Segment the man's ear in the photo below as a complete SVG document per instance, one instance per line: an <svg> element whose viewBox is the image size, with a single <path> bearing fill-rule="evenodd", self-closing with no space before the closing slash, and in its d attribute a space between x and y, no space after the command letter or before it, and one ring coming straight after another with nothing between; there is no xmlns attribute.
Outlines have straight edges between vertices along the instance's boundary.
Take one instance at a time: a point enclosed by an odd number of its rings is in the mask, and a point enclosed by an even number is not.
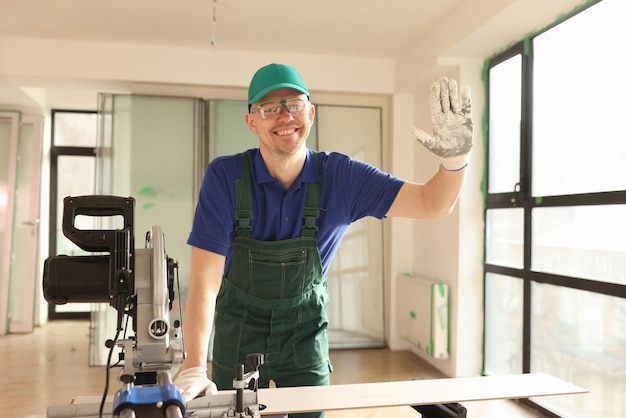
<svg viewBox="0 0 626 418"><path fill-rule="evenodd" d="M249 129L252 133L257 134L256 120L255 119L253 114L248 112L244 116L245 122Z"/></svg>
<svg viewBox="0 0 626 418"><path fill-rule="evenodd" d="M311 104L310 107L309 111L309 115L310 125L312 125L314 121L315 117L315 112L316 110L313 104Z"/></svg>

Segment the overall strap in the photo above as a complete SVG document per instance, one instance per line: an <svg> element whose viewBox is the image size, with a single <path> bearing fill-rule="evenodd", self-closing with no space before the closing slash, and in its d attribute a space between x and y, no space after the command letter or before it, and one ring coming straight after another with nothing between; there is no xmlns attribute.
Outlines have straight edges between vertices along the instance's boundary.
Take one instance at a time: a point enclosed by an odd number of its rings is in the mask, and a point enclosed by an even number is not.
<svg viewBox="0 0 626 418"><path fill-rule="evenodd" d="M236 203L235 218L238 222L236 229L236 236L245 237L250 237L252 229L250 222L253 216L252 209L252 199L249 161L247 152L242 152L242 178L235 180L236 192ZM308 184L303 212L303 223L301 236L306 237L315 237L318 229L316 225L316 221L319 216L319 206L323 176L320 175L320 179L316 182ZM319 153L314 153L317 167L319 165Z"/></svg>
<svg viewBox="0 0 626 418"><path fill-rule="evenodd" d="M316 182L308 184L303 213L303 223L301 237L315 237L318 229L316 225L316 221L319 216L320 211L319 210L321 190L323 181L323 177L320 173L320 179ZM319 171L319 153L314 153L316 164Z"/></svg>
<svg viewBox="0 0 626 418"><path fill-rule="evenodd" d="M235 230L236 236L249 237L252 230L250 223L253 215L252 210L252 203L251 186L249 161L247 152L242 152L242 178L235 180L236 192L236 203L235 218L238 222L238 225Z"/></svg>

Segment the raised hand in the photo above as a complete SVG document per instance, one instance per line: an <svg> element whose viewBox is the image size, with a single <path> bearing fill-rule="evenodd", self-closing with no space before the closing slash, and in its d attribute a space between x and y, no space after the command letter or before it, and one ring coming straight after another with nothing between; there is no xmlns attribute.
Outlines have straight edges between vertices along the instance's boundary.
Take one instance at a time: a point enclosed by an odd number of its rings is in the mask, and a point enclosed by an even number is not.
<svg viewBox="0 0 626 418"><path fill-rule="evenodd" d="M473 125L471 113L471 99L469 87L465 86L462 90L459 100L457 81L443 77L437 81L432 83L430 87L430 101L432 121L432 135L415 127L408 128L411 134L429 150L441 158L444 168L450 171L457 171L466 167L468 163L470 154L473 144Z"/></svg>

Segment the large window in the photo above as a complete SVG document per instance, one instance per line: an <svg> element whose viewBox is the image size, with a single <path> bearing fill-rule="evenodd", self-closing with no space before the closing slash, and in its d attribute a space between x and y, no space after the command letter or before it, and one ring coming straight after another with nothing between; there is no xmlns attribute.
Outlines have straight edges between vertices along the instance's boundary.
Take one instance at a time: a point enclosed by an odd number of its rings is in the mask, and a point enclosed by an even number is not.
<svg viewBox="0 0 626 418"><path fill-rule="evenodd" d="M485 373L492 375L528 372L545 372L590 390L590 394L540 398L531 401L548 415L573 418L626 417L626 189L626 132L623 128L626 66L622 43L626 36L626 3L622 0L604 0L591 3L554 25L533 35L488 62L488 151L485 256Z"/></svg>

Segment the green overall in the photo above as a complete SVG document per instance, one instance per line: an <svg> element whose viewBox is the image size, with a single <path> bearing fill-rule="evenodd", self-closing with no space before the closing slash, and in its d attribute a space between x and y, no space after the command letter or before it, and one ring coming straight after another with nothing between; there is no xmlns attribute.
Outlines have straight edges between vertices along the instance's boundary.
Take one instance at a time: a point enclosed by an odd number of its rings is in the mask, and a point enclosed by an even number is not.
<svg viewBox="0 0 626 418"><path fill-rule="evenodd" d="M303 215L304 220L301 237L277 241L259 241L250 237L252 212L250 169L247 154L243 152L242 180L236 180L236 218L239 222L236 232L232 263L228 275L223 278L216 302L215 330L212 366L212 379L220 390L232 389L232 383L238 364L245 364L245 356L250 353L263 353L264 363L260 370L259 387L268 387L270 379L274 381L277 387L329 385L331 365L328 357L327 320L326 310L328 294L317 244L315 223L319 213L319 198L322 179L315 183L308 184ZM289 415L293 417L325 417L324 412Z"/></svg>

